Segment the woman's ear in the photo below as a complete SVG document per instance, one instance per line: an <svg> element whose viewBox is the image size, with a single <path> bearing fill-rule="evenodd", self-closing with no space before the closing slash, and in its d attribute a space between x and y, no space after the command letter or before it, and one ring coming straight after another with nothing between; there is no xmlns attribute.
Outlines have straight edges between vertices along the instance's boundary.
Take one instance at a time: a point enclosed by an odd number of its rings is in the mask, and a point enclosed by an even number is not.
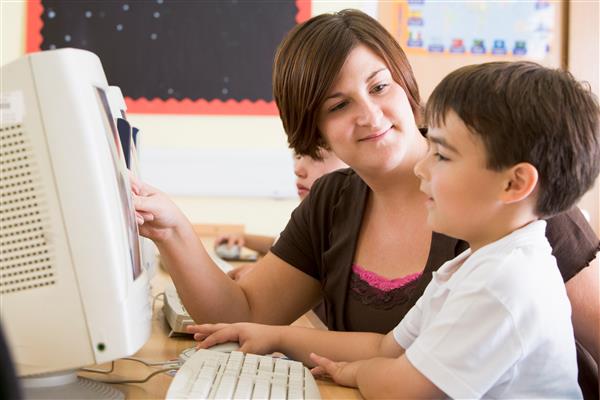
<svg viewBox="0 0 600 400"><path fill-rule="evenodd" d="M538 182L538 172L536 168L529 163L524 162L515 165L506 171L506 177L505 186L502 195L502 199L505 204L509 204L524 200L534 192Z"/></svg>

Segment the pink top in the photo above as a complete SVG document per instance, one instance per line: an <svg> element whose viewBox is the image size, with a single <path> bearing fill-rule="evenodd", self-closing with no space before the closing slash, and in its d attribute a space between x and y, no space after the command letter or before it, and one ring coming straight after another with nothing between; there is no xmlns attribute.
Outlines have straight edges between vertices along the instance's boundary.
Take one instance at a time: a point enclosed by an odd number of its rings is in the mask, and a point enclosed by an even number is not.
<svg viewBox="0 0 600 400"><path fill-rule="evenodd" d="M357 264L353 264L352 267L353 272L362 280L373 287L386 292L399 288L419 278L423 274L420 272L411 274L401 277L392 279L388 279L370 271L365 270Z"/></svg>

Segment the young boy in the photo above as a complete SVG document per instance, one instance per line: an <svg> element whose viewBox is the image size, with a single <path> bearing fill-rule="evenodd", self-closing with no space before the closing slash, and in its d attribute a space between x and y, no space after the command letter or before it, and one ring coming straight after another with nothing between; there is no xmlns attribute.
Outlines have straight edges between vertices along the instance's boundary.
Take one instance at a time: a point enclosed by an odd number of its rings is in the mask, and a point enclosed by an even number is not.
<svg viewBox="0 0 600 400"><path fill-rule="evenodd" d="M357 387L366 398L456 397L463 398L578 398L582 395L577 383L577 369L570 306L563 283L545 236L545 218L568 209L592 186L600 170L599 108L595 98L566 72L548 69L529 62L497 62L464 67L450 74L436 87L427 104L426 119L429 124L429 153L415 168L425 198L429 223L433 230L468 241L471 248L440 267L418 302L390 334L327 332L289 327L272 327L249 324L200 325L191 328L203 348L225 341L239 341L242 351L261 353L280 351L292 357L317 366L313 371L317 374L327 373L339 384ZM328 356L309 355L310 351Z"/></svg>

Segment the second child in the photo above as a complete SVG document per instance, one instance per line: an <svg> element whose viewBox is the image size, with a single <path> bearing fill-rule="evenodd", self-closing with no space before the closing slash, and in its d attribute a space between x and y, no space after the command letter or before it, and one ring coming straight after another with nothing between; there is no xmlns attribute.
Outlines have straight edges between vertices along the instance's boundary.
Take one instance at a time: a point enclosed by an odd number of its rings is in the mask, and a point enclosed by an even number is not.
<svg viewBox="0 0 600 400"><path fill-rule="evenodd" d="M294 167L294 174L296 177L296 186L299 199L303 200L307 197L314 182L324 175L336 170L349 167L345 163L338 158L334 153L321 147L317 159L310 156L295 154L293 163ZM257 252L261 255L265 255L270 250L276 239L275 237L252 234L232 234L218 237L215 241L215 249L222 244L230 246L246 247ZM240 266L228 272L228 275L233 279L237 280L251 269L255 265L252 263Z"/></svg>

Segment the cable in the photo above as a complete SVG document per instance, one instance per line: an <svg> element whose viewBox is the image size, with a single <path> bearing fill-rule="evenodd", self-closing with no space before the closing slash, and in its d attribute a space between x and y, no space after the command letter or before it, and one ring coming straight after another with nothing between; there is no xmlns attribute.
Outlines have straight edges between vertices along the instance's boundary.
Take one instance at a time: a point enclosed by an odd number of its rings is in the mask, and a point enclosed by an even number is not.
<svg viewBox="0 0 600 400"><path fill-rule="evenodd" d="M149 367L160 366L170 366L173 368L178 368L181 364L181 362L177 360L157 361L149 361L142 359L134 357L123 357L125 358L121 358L121 360L126 360L139 362Z"/></svg>
<svg viewBox="0 0 600 400"><path fill-rule="evenodd" d="M95 369L83 368L79 369L82 371L93 373L106 374L108 374L114 371L115 361L113 361L112 360L110 369L106 370Z"/></svg>
<svg viewBox="0 0 600 400"><path fill-rule="evenodd" d="M167 372L177 370L177 368L164 368L153 372L147 376L143 379L137 380L101 380L91 379L98 382L99 382L111 384L121 384L138 383L142 383L146 382L153 377L158 374Z"/></svg>
<svg viewBox="0 0 600 400"><path fill-rule="evenodd" d="M165 300L165 292L163 292L156 294L153 298L152 305L152 309L154 313L155 304L156 300L160 297L162 296L163 304Z"/></svg>
<svg viewBox="0 0 600 400"><path fill-rule="evenodd" d="M151 309L152 311L152 318L156 320L160 319L159 313L155 311L155 306L156 300L157 300L161 297L163 298L161 299L164 305L166 302L166 294L163 290L163 292L159 293L154 296L153 297Z"/></svg>
<svg viewBox="0 0 600 400"><path fill-rule="evenodd" d="M141 363L148 367L165 366L169 368L177 369L181 366L182 362L178 360L156 361L148 361L140 358L132 357L124 357L119 360L133 361ZM112 361L110 369L105 370L97 369L82 368L79 370L92 373L108 374L114 371L115 361Z"/></svg>

